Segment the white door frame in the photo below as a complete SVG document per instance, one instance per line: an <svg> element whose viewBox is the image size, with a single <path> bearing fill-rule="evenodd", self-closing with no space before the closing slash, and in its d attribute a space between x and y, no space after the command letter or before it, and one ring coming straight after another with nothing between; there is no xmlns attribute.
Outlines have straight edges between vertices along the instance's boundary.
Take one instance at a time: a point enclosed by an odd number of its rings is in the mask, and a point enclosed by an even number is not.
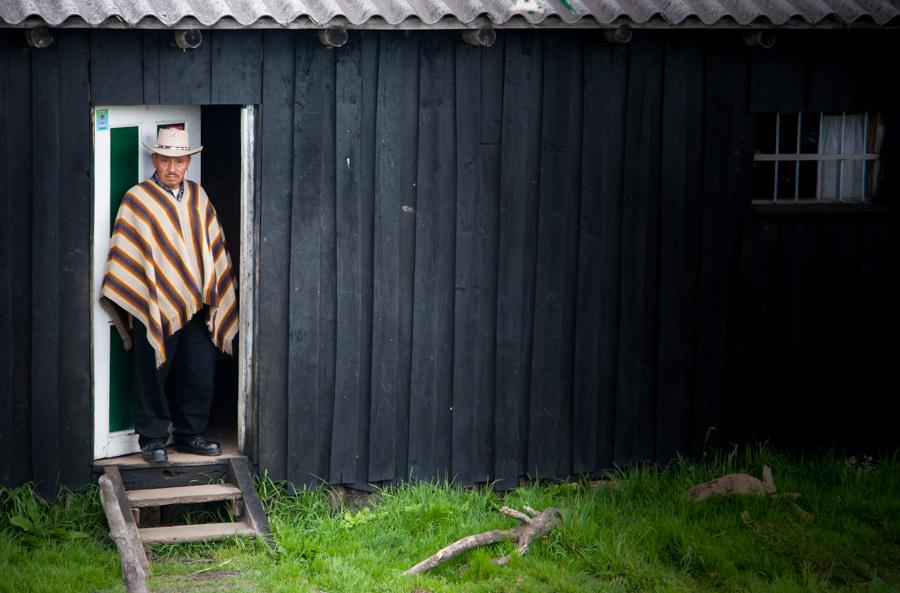
<svg viewBox="0 0 900 593"><path fill-rule="evenodd" d="M257 109L255 105L244 105L241 110L240 134L241 139L240 238L241 249L239 274L238 393L238 448L240 453L245 455L252 454L255 447L249 447L249 427L256 426L254 419L255 402L254 398L255 370L254 314L256 305L255 295L256 275L255 195L255 136Z"/></svg>
<svg viewBox="0 0 900 593"><path fill-rule="evenodd" d="M109 167L96 167L96 155L103 151L108 156L110 147L109 133L98 135L97 110L115 109L114 115L121 113L133 117L145 117L149 109L164 111L170 121L184 120L184 106L135 106L131 107L95 106L92 111L94 150L94 183L93 206L91 317L92 368L91 385L94 433L93 438L94 459L107 458L138 451L137 437L132 430L109 434L109 387L108 376L109 342L94 337L108 333L111 321L108 315L99 305L99 293L109 244L109 192L110 182ZM253 105L245 105L241 107L240 124L241 179L240 196L240 267L238 271L239 293L238 376L237 445L242 454L250 453L250 426L254 426L254 386L255 382L254 323L256 269L255 196L255 132L258 109ZM188 177L199 182L200 169L199 160L194 160L197 166L190 169ZM128 125L120 118L106 122L106 128ZM170 108L181 113L169 113ZM146 141L141 132L140 139ZM199 137L194 143L199 144Z"/></svg>

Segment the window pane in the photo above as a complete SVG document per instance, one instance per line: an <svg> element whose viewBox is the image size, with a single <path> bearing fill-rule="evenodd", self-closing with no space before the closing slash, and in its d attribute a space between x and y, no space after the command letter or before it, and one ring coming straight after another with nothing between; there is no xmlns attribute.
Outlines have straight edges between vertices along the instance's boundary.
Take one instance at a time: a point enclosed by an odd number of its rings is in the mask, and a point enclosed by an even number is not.
<svg viewBox="0 0 900 593"><path fill-rule="evenodd" d="M797 151L797 127L799 114L793 113L781 114L780 120L779 139L779 154L795 154Z"/></svg>
<svg viewBox="0 0 900 593"><path fill-rule="evenodd" d="M754 200L773 200L775 164L774 162L753 162L753 188L752 195Z"/></svg>
<svg viewBox="0 0 900 593"><path fill-rule="evenodd" d="M815 200L817 196L817 177L818 163L814 161L805 161L800 163L800 174L799 197L802 200Z"/></svg>
<svg viewBox="0 0 900 593"><path fill-rule="evenodd" d="M781 161L778 167L778 183L777 200L794 200L796 188L795 186L796 174L796 163L788 161Z"/></svg>
<svg viewBox="0 0 900 593"><path fill-rule="evenodd" d="M801 115L802 128L801 131L801 142L800 153L813 154L818 153L820 114L816 113L805 113Z"/></svg>
<svg viewBox="0 0 900 593"><path fill-rule="evenodd" d="M756 117L756 126L755 149L756 153L775 154L775 142L776 114L761 114Z"/></svg>

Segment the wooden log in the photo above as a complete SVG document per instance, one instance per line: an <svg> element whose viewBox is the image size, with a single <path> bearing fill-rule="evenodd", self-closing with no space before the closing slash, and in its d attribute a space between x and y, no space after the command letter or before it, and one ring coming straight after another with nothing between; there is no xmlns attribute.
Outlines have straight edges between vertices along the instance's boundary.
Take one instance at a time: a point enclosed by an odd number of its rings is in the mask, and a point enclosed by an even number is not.
<svg viewBox="0 0 900 593"><path fill-rule="evenodd" d="M110 528L110 536L117 548L121 562L123 579L128 593L148 593L146 576L136 553L132 546L132 539L122 514L112 481L108 476L104 475L99 478L101 500Z"/></svg>
<svg viewBox="0 0 900 593"><path fill-rule="evenodd" d="M562 510L554 508L549 508L539 513L529 507L524 508L530 516L507 507L501 507L500 512L522 522L514 528L503 530L494 530L467 536L445 547L403 573L405 575L418 574L432 569L452 558L468 550L478 547L492 544L507 539L517 540L518 545L516 552L519 556L524 554L533 540L547 534L561 519ZM502 556L493 560L494 564L503 565L508 564L509 556Z"/></svg>

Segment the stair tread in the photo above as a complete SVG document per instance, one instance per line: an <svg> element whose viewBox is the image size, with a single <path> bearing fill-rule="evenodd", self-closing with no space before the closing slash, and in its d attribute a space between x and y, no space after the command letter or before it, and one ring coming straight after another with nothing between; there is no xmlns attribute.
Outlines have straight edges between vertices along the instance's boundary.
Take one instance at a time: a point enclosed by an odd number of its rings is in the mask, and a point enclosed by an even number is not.
<svg viewBox="0 0 900 593"><path fill-rule="evenodd" d="M144 544L161 543L175 543L192 542L213 540L231 536L246 536L255 535L255 531L246 523L238 522L227 522L223 523L215 523L143 528L139 529L139 533Z"/></svg>
<svg viewBox="0 0 900 593"><path fill-rule="evenodd" d="M126 492L129 503L133 508L174 504L186 504L238 499L242 497L241 490L232 484L207 484L199 485L130 490Z"/></svg>

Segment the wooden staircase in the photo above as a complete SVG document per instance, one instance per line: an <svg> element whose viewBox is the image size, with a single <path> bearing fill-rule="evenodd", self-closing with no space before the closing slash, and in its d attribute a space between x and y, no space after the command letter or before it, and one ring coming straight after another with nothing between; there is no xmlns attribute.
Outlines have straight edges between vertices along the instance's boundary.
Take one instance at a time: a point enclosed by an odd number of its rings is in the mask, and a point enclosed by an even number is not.
<svg viewBox="0 0 900 593"><path fill-rule="evenodd" d="M116 503L103 506L111 528L119 519L123 521L137 560L146 572L149 566L144 546L148 544L208 541L234 536L257 536L271 545L272 537L268 522L254 487L246 458L242 456L218 457L205 457L185 455L161 464L149 464L135 457L112 460L98 466L111 485ZM140 527L141 513L172 505L188 505L222 501L229 503L234 521L184 525ZM110 513L118 513L121 517L113 517Z"/></svg>

